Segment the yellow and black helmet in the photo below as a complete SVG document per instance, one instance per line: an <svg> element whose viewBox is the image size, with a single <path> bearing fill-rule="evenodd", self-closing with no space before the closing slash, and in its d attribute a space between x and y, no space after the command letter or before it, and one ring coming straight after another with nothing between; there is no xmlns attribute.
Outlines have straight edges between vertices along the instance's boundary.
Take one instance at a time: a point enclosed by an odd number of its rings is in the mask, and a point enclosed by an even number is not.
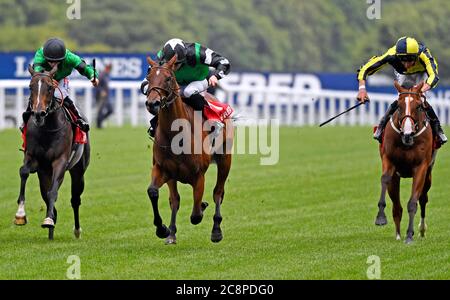
<svg viewBox="0 0 450 300"><path fill-rule="evenodd" d="M419 53L419 44L416 39L409 37L402 37L397 41L396 46L396 55L403 61L411 61L416 60Z"/></svg>

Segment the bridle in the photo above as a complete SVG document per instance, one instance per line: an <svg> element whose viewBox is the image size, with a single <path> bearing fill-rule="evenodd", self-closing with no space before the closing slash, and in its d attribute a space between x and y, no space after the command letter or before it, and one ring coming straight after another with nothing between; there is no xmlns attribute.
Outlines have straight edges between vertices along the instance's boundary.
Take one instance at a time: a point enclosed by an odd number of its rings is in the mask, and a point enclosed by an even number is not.
<svg viewBox="0 0 450 300"><path fill-rule="evenodd" d="M62 92L60 88L58 87L54 87L53 82L53 78L51 75L44 73L37 73L33 75L32 74L32 79L35 77L40 76L40 77L44 76L49 78L52 80L51 89L49 89L49 94L51 95L51 99L49 104L46 108L44 114L41 115L42 118L44 118L49 114L59 109L63 106L64 101L64 97ZM61 102L59 106L56 106L55 103L58 100L54 95L55 89L56 89L60 92L61 96ZM31 114L34 114L34 111L31 111ZM31 98L30 101L31 103Z"/></svg>
<svg viewBox="0 0 450 300"><path fill-rule="evenodd" d="M146 96L152 91L154 91L158 94L160 98L161 108L168 107L179 97L179 93L177 92L181 89L178 87L174 87L174 83L175 75L173 71L173 70L163 66L155 66L151 68L168 70L170 73L172 75L166 78L166 82L169 82L169 88L165 88L157 86L153 86L149 87L146 93L145 92ZM166 94L168 96L163 96L162 92Z"/></svg>
<svg viewBox="0 0 450 300"><path fill-rule="evenodd" d="M402 126L405 119L410 118L413 122L415 124L415 128L413 137L416 137L423 133L426 129L428 124L428 122L425 118L424 125L422 128L419 132L417 132L419 124L418 123L416 119L410 114L405 114L405 115L401 117L398 121L398 127L401 129L398 129L395 125L393 121L393 117L391 117L390 122L392 127L397 133L402 134L403 134L403 126ZM401 92L399 93L399 97L402 95L415 95L420 97L423 98L423 102L419 107L418 105L417 110L423 110L426 102L426 98L424 94L423 93L415 92L411 92L407 91L409 92Z"/></svg>

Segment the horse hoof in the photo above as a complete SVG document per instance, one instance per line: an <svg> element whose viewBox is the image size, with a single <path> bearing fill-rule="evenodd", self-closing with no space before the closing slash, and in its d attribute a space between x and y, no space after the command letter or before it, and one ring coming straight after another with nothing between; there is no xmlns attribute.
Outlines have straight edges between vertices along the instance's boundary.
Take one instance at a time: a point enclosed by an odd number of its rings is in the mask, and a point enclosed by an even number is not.
<svg viewBox="0 0 450 300"><path fill-rule="evenodd" d="M380 216L382 217L377 217L375 223L375 225L379 226L383 226L387 224L387 220L385 216Z"/></svg>
<svg viewBox="0 0 450 300"><path fill-rule="evenodd" d="M202 221L203 215L199 215L195 216L191 215L190 220L191 218L191 223L194 225L196 225L200 223Z"/></svg>
<svg viewBox="0 0 450 300"><path fill-rule="evenodd" d="M170 236L166 238L165 244L168 245L176 244L176 237L174 236Z"/></svg>
<svg viewBox="0 0 450 300"><path fill-rule="evenodd" d="M27 224L27 220L26 216L18 216L16 215L15 217L14 224L20 226L25 225Z"/></svg>
<svg viewBox="0 0 450 300"><path fill-rule="evenodd" d="M156 231L156 233L157 237L162 238L160 239L165 238L166 238L170 235L170 231L165 225L161 225L163 226L157 228Z"/></svg>
<svg viewBox="0 0 450 300"><path fill-rule="evenodd" d="M400 234L398 234L397 233L396 238L397 241L401 240L401 238Z"/></svg>
<svg viewBox="0 0 450 300"><path fill-rule="evenodd" d="M201 207L202 211L203 211L210 205L206 202L202 202Z"/></svg>
<svg viewBox="0 0 450 300"><path fill-rule="evenodd" d="M222 232L220 231L213 231L211 235L211 241L215 243L216 243L220 242L223 238Z"/></svg>
<svg viewBox="0 0 450 300"><path fill-rule="evenodd" d="M406 237L405 244L407 244L408 245L413 243L413 238L412 237L408 237L407 239Z"/></svg>
<svg viewBox="0 0 450 300"><path fill-rule="evenodd" d="M41 225L42 228L54 228L54 223L53 219L49 218L45 218L42 224Z"/></svg>
<svg viewBox="0 0 450 300"><path fill-rule="evenodd" d="M82 229L81 228L77 229L73 228L75 229L73 230L75 238L79 239L81 236Z"/></svg>

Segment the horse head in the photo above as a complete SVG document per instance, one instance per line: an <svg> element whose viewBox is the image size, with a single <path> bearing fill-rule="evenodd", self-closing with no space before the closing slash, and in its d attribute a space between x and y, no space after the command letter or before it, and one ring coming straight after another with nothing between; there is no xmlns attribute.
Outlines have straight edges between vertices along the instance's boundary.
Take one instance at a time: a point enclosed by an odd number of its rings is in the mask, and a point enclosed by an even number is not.
<svg viewBox="0 0 450 300"><path fill-rule="evenodd" d="M425 103L421 100L425 96L421 93L421 89L424 83L423 82L409 89L403 87L395 80L394 85L399 93L397 115L397 123L400 129L400 133L402 142L405 146L412 146L414 143L414 137L419 131L425 117L423 113Z"/></svg>
<svg viewBox="0 0 450 300"><path fill-rule="evenodd" d="M30 89L30 98L31 112L34 121L37 126L43 126L46 116L50 113L53 108L55 102L54 100L54 92L55 88L53 84L53 77L57 70L57 66L56 64L50 72L35 72L30 64L28 70L32 76L29 87Z"/></svg>
<svg viewBox="0 0 450 300"><path fill-rule="evenodd" d="M175 63L177 58L175 54L173 58L161 65L154 61L149 57L146 58L151 68L146 78L148 82L147 98L146 103L147 110L153 115L157 115L160 109L168 106L178 98L178 87L174 72L176 67Z"/></svg>

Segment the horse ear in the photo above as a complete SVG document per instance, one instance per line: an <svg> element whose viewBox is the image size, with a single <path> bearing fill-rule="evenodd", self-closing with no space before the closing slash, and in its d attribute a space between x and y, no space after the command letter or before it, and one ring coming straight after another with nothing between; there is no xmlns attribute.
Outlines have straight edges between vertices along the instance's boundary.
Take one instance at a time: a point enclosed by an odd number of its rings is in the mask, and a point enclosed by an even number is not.
<svg viewBox="0 0 450 300"><path fill-rule="evenodd" d="M395 80L394 83L395 88L396 88L399 93L405 91L405 89L399 84L397 80Z"/></svg>
<svg viewBox="0 0 450 300"><path fill-rule="evenodd" d="M167 66L172 69L173 69L174 65L177 60L177 56L176 54L167 62Z"/></svg>
<svg viewBox="0 0 450 300"><path fill-rule="evenodd" d="M414 90L417 91L421 91L422 88L424 84L424 81L421 81L418 85L414 86Z"/></svg>
<svg viewBox="0 0 450 300"><path fill-rule="evenodd" d="M147 56L147 61L149 64L149 65L153 67L157 65L158 64L149 57L151 56Z"/></svg>
<svg viewBox="0 0 450 300"><path fill-rule="evenodd" d="M29 72L33 77L35 73L36 73L33 68L31 64L29 64L28 69Z"/></svg>
<svg viewBox="0 0 450 300"><path fill-rule="evenodd" d="M53 77L53 75L57 72L58 66L59 65L55 65L49 73L48 75L52 77Z"/></svg>

